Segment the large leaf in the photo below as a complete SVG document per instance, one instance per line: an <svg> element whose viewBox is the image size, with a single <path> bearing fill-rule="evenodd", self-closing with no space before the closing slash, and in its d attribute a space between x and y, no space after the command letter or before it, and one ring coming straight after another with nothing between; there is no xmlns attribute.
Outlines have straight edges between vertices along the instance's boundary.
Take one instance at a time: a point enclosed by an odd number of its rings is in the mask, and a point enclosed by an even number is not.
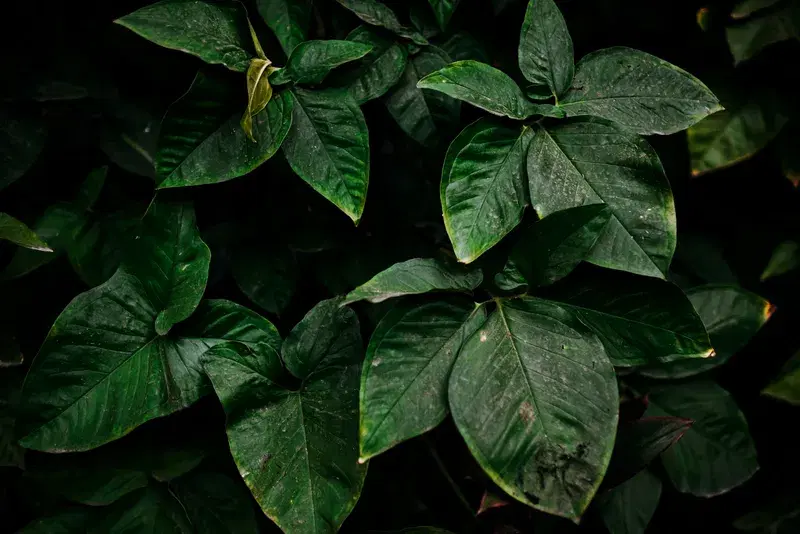
<svg viewBox="0 0 800 534"><path fill-rule="evenodd" d="M469 103L496 115L519 119L524 119L537 112L537 107L526 99L518 85L502 71L488 65L472 60L464 60L455 62L420 79L417 87L441 92L452 97Z"/></svg>
<svg viewBox="0 0 800 534"><path fill-rule="evenodd" d="M199 72L188 93L172 106L163 121L155 163L160 188L182 187L223 182L249 173L274 155L289 132L292 121L293 98L286 92L274 95L264 109L252 117L252 129L255 142L249 140L246 133L240 126L240 112L228 108L229 99L232 95L231 89L218 80Z"/></svg>
<svg viewBox="0 0 800 534"><path fill-rule="evenodd" d="M338 207L358 225L365 205L369 176L370 157L369 148L369 135L364 117L358 105L346 90L309 91L295 87L290 94L294 104L292 124L283 146L284 153L292 169L314 189Z"/></svg>
<svg viewBox="0 0 800 534"><path fill-rule="evenodd" d="M538 86L547 86L556 98L569 89L574 73L573 45L571 37L561 12L552 0L530 0L521 30L518 57L520 69L527 80Z"/></svg>
<svg viewBox="0 0 800 534"><path fill-rule="evenodd" d="M371 45L352 41L328 40L311 40L297 45L292 52L285 67L276 73L273 77L276 84L290 82L309 84L316 84L321 83L332 69L349 62L362 58L372 50Z"/></svg>
<svg viewBox="0 0 800 534"><path fill-rule="evenodd" d="M295 291L298 276L295 258L287 248L273 245L269 250L249 244L236 249L232 259L232 274L237 285L248 298L269 313L280 315L288 305Z"/></svg>
<svg viewBox="0 0 800 534"><path fill-rule="evenodd" d="M0 190L14 182L24 174L35 162L45 145L47 138L47 132L45 123L37 117L19 116L12 112L4 105L0 110Z"/></svg>
<svg viewBox="0 0 800 534"><path fill-rule="evenodd" d="M783 8L768 12L760 16L751 18L737 25L733 25L726 28L726 35L730 51L737 64L750 59L769 46L787 40L800 38L800 7L794 2L786 2Z"/></svg>
<svg viewBox="0 0 800 534"><path fill-rule="evenodd" d="M591 204L561 211L534 223L521 234L510 256L510 260L529 283L533 285L547 285L555 282L572 272L582 260L588 256L611 217L611 210L604 204Z"/></svg>
<svg viewBox="0 0 800 534"><path fill-rule="evenodd" d="M348 79L347 84L349 92L360 105L383 95L397 83L405 71L407 62L407 51L405 47L376 33L366 26L361 25L347 36L347 40L369 45L373 48L361 61L358 67Z"/></svg>
<svg viewBox="0 0 800 534"><path fill-rule="evenodd" d="M185 510L194 528L194 532L205 533L255 534L259 531L250 497L244 487L227 476L217 472L193 472L179 478L170 485L170 489Z"/></svg>
<svg viewBox="0 0 800 534"><path fill-rule="evenodd" d="M307 30L311 16L312 0L257 0L256 4L259 12L266 23L275 34L288 58L296 46L307 40Z"/></svg>
<svg viewBox="0 0 800 534"><path fill-rule="evenodd" d="M497 243L520 223L527 202L524 184L524 159L533 135L530 127L513 129L486 121L481 121L467 127L453 142L448 150L442 172L441 194L444 222L458 260L469 264Z"/></svg>
<svg viewBox="0 0 800 534"><path fill-rule="evenodd" d="M747 481L758 469L755 447L749 433L747 422L730 395L716 384L709 382L695 382L660 388L650 391L647 416L670 416L688 418L695 422L679 441L665 451L661 456L665 470L678 491L699 496L709 497L723 493Z"/></svg>
<svg viewBox="0 0 800 534"><path fill-rule="evenodd" d="M398 263L379 273L368 281L347 294L342 303L343 305L362 300L377 303L393 297L426 293L433 291L457 291L472 292L482 281L482 274L480 270L468 270L460 266L434 259L421 259L417 258Z"/></svg>
<svg viewBox="0 0 800 534"><path fill-rule="evenodd" d="M401 442L424 433L441 423L449 412L447 400L447 386L452 366L465 340L484 324L486 317L485 306L476 307L468 301L452 300L412 306L401 306L390 311L377 326L370 340L361 375L360 408L360 459L364 461L391 448Z"/></svg>
<svg viewBox="0 0 800 534"><path fill-rule="evenodd" d="M393 11L379 0L337 0L338 3L353 13L360 19L368 24L385 28L420 45L424 45L428 44L427 40L417 32L404 26L399 20Z"/></svg>
<svg viewBox="0 0 800 534"><path fill-rule="evenodd" d="M687 128L710 114L722 109L716 97L705 85L690 74L677 67L644 52L623 47L613 47L590 53L578 63L571 87L558 104L569 117L590 115L610 120L634 132L641 134L670 134Z"/></svg>
<svg viewBox="0 0 800 534"><path fill-rule="evenodd" d="M796 405L800 405L800 353L796 353L783 367L778 375L762 392L762 394Z"/></svg>
<svg viewBox="0 0 800 534"><path fill-rule="evenodd" d="M232 70L243 72L247 70L250 60L254 55L245 12L242 4L231 2L210 2L194 0L164 0L142 8L115 21L145 38L163 47L186 52L196 56L208 63L221 64Z"/></svg>
<svg viewBox="0 0 800 534"><path fill-rule="evenodd" d="M48 252L52 253L53 249L48 246L37 234L26 225L8 214L0 212L0 240L5 240L25 248L37 251Z"/></svg>
<svg viewBox="0 0 800 534"><path fill-rule="evenodd" d="M428 0L434 12L437 22L442 30L443 32L445 30L455 10L460 2L460 0Z"/></svg>
<svg viewBox="0 0 800 534"><path fill-rule="evenodd" d="M612 490L609 494L603 496L600 506L600 512L604 522L610 534L643 534L657 507L661 496L662 484L658 477L648 471L642 471L638 475Z"/></svg>
<svg viewBox="0 0 800 534"><path fill-rule="evenodd" d="M753 293L736 286L714 284L692 288L686 294L703 322L708 333L714 352L713 356L703 360L677 361L668 365L647 368L641 372L645 375L656 378L681 378L701 373L724 364L737 352L743 348L769 318L774 309L768 301Z"/></svg>
<svg viewBox="0 0 800 534"><path fill-rule="evenodd" d="M587 507L600 483L611 456L617 422L617 386L613 368L597 338L565 310L553 303L529 297L500 301L484 326L465 343L452 371L449 389L449 401L454 420L472 453L491 478L515 499L546 512L577 520Z"/></svg>
<svg viewBox="0 0 800 534"><path fill-rule="evenodd" d="M284 344L283 355L287 369L302 381L299 390L289 390L279 386L282 369L278 354L254 353L237 344L220 345L211 350L204 359L204 366L225 409L229 442L233 457L245 482L266 514L283 530L300 533L336 532L358 499L367 469L358 463L358 378L362 354L362 347L357 318L352 310L339 307L339 301L329 300L319 304L298 324Z"/></svg>
<svg viewBox="0 0 800 534"><path fill-rule="evenodd" d="M586 260L603 267L628 271L637 274L662 278L666 275L676 245L677 237L674 202L671 190L657 154L644 139L624 132L610 124L598 121L576 121L553 126L537 126L535 137L528 152L527 166L530 196L533 207L542 218L565 209L588 204L605 203L613 214Z"/></svg>

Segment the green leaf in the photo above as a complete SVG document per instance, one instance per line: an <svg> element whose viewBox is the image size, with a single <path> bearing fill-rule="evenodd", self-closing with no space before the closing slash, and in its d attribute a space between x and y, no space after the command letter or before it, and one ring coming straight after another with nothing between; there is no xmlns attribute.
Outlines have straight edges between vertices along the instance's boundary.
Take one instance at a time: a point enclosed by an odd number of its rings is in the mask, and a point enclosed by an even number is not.
<svg viewBox="0 0 800 534"><path fill-rule="evenodd" d="M525 297L497 301L497 307L483 327L465 343L451 373L449 391L450 407L456 424L473 455L493 480L512 497L537 509L577 521L595 494L611 457L617 420L618 395L615 374L599 340L570 314L555 303Z"/></svg>
<svg viewBox="0 0 800 534"><path fill-rule="evenodd" d="M558 104L569 117L592 115L613 121L627 129L640 134L671 134L689 127L711 114L722 109L716 97L705 85L690 74L677 67L644 52L623 47L613 47L590 53L578 63L571 87Z"/></svg>
<svg viewBox="0 0 800 534"><path fill-rule="evenodd" d="M612 490L609 494L604 496L600 505L600 511L604 522L610 534L644 534L647 527L658 505L662 489L661 481L655 475L648 471L641 471L638 475Z"/></svg>
<svg viewBox="0 0 800 534"><path fill-rule="evenodd" d="M470 292L480 285L483 278L480 270L468 270L460 266L434 259L423 259L417 258L395 264L376 275L368 281L347 294L342 303L344 305L363 300L375 303L381 302L387 299L407 295L421 294L435 291L455 291Z"/></svg>
<svg viewBox="0 0 800 534"><path fill-rule="evenodd" d="M256 139L253 132L253 117L265 108L272 97L273 89L268 78L270 73L274 68L270 67L271 61L259 58L253 58L247 72L247 82L248 104L244 115L240 123L246 135L252 142L257 143Z"/></svg>
<svg viewBox="0 0 800 534"><path fill-rule="evenodd" d="M692 426L679 441L662 453L662 462L669 477L678 491L704 497L710 497L724 493L745 482L759 469L755 447L749 433L747 422L729 393L712 382L695 382L659 388L650 392L646 416L670 416L687 418L694 421Z"/></svg>
<svg viewBox="0 0 800 534"><path fill-rule="evenodd" d="M307 29L311 20L312 0L257 0L256 4L259 12L266 23L276 36L288 58L296 46L307 40Z"/></svg>
<svg viewBox="0 0 800 534"><path fill-rule="evenodd" d="M460 110L459 101L441 93L421 90L417 85L420 79L430 73L446 66L450 59L445 52L430 45L408 61L404 73L394 89L387 94L385 103L389 112L404 132L417 142L423 145L432 144L434 136L441 125L457 121Z"/></svg>
<svg viewBox="0 0 800 534"><path fill-rule="evenodd" d="M256 142L250 141L240 126L240 112L230 110L227 104L232 92L218 81L200 72L195 79L188 93L171 107L163 122L155 161L159 185L159 189L219 183L245 175L255 169L275 154L289 132L292 120L293 98L285 91L274 96L266 107L253 118L253 132Z"/></svg>
<svg viewBox="0 0 800 534"><path fill-rule="evenodd" d="M283 353L286 368L303 382L298 390L288 390L278 385L282 370L277 354L256 354L236 344L219 345L204 357L204 366L225 409L228 437L233 457L245 482L266 514L283 530L300 533L335 532L357 502L366 472L366 466L358 464L358 386L362 347L357 318L352 310L340 307L337 299L319 303L294 329L284 344Z"/></svg>
<svg viewBox="0 0 800 534"><path fill-rule="evenodd" d="M430 4L440 28L445 31L448 24L455 10L460 2L460 0L428 0L429 4Z"/></svg>
<svg viewBox="0 0 800 534"><path fill-rule="evenodd" d="M746 18L759 11L775 5L782 0L742 0L734 6L731 12L731 18L736 19L741 19Z"/></svg>
<svg viewBox="0 0 800 534"><path fill-rule="evenodd" d="M477 307L468 301L452 300L412 306L401 306L390 311L380 322L371 337L361 375L360 410L360 460L364 461L389 449L401 442L425 433L440 424L449 412L447 400L447 386L450 372L462 345L486 320L486 306Z"/></svg>
<svg viewBox="0 0 800 534"><path fill-rule="evenodd" d="M769 318L774 309L770 303L759 296L737 286L712 284L693 288L686 293L702 321L709 335L714 352L712 357L703 360L677 361L665 366L651 367L642 370L642 374L656 378L682 378L704 372L724 364L736 353L744 347Z"/></svg>
<svg viewBox="0 0 800 534"><path fill-rule="evenodd" d="M419 45L427 45L428 41L419 33L402 25L394 12L380 1L376 0L335 0L341 5L353 13L360 19L368 24L385 28L393 32L402 37L409 39Z"/></svg>
<svg viewBox="0 0 800 534"><path fill-rule="evenodd" d="M677 238L674 202L669 184L657 154L644 139L621 130L608 123L597 121L577 121L546 127L539 124L527 155L527 171L531 203L539 216L544 217L569 208L590 204L605 203L613 214L586 260L600 266L664 279L675 250Z"/></svg>
<svg viewBox="0 0 800 534"><path fill-rule="evenodd" d="M130 495L114 504L93 522L90 532L144 532L178 534L191 534L195 532L182 505L167 487L152 485L142 490Z"/></svg>
<svg viewBox="0 0 800 534"><path fill-rule="evenodd" d="M130 209L97 218L93 216L90 220L71 235L71 240L65 243L66 250L69 261L77 275L90 287L98 286L109 279L120 265L123 254L123 246L139 222L141 216L140 212L133 214Z"/></svg>
<svg viewBox="0 0 800 534"><path fill-rule="evenodd" d="M471 35L465 32L458 32L442 44L441 48L451 57L453 61L467 60L469 59L488 64L491 60L483 44L481 43Z"/></svg>
<svg viewBox="0 0 800 534"><path fill-rule="evenodd" d="M486 121L479 121L467 127L450 145L442 171L441 191L442 209L446 228L458 260L469 264L497 243L520 223L524 209L527 204L524 183L524 159L533 135L531 128L527 127L513 129Z"/></svg>
<svg viewBox="0 0 800 534"><path fill-rule="evenodd" d="M371 45L347 40L312 40L297 45L291 54L285 67L275 74L275 83L284 83L289 81L305 84L318 84L322 82L331 70L339 66L359 59L367 55L372 49Z"/></svg>
<svg viewBox="0 0 800 534"><path fill-rule="evenodd" d="M164 0L142 8L115 21L117 23L133 31L146 39L164 47L189 53L211 64L221 64L234 71L246 72L251 59L255 54L251 52L251 39L247 24L247 18L242 4L233 2L210 2L194 0Z"/></svg>
<svg viewBox="0 0 800 534"><path fill-rule="evenodd" d="M760 16L748 19L738 25L728 26L725 31L729 48L736 65L755 56L767 47L780 42L800 38L800 7L794 2L786 2L782 9L771 11Z"/></svg>
<svg viewBox="0 0 800 534"><path fill-rule="evenodd" d="M462 100L496 115L522 120L536 113L535 108L525 97L517 84L503 72L491 66L472 60L465 60L452 63L443 68L424 77L417 82L417 87L441 92L456 99Z"/></svg>
<svg viewBox="0 0 800 534"><path fill-rule="evenodd" d="M778 245L774 250L771 257L760 278L762 281L794 271L800 266L800 244L793 241L786 241Z"/></svg>
<svg viewBox="0 0 800 534"><path fill-rule="evenodd" d="M548 297L572 313L595 333L603 343L610 359L617 366L624 367L695 358L707 358L713 352L703 322L690 301L678 287L669 282L608 271L603 271L595 274L590 282L580 280L568 285L557 287Z"/></svg>
<svg viewBox="0 0 800 534"><path fill-rule="evenodd" d="M527 281L533 286L551 284L566 276L576 268L580 262L588 256L612 216L611 210L604 204L592 204L568 209L561 211L534 223L521 234L509 258Z"/></svg>
<svg viewBox="0 0 800 534"><path fill-rule="evenodd" d="M526 292L529 286L527 281L517 267L513 260L509 260L501 271L496 274L493 281L498 288L504 291L519 291Z"/></svg>
<svg viewBox="0 0 800 534"><path fill-rule="evenodd" d="M25 248L38 251L49 252L54 252L37 234L22 222L7 214L0 212L0 240L5 240Z"/></svg>
<svg viewBox="0 0 800 534"><path fill-rule="evenodd" d="M358 105L345 90L309 91L294 87L290 94L294 104L292 124L283 146L284 153L293 171L319 193L333 203L357 224L361 218L366 200L370 161L368 129L363 115Z"/></svg>
<svg viewBox="0 0 800 534"><path fill-rule="evenodd" d="M787 361L781 370L777 378L770 383L762 392L762 394L796 405L800 405L800 351Z"/></svg>
<svg viewBox="0 0 800 534"><path fill-rule="evenodd" d="M530 0L522 27L518 52L519 66L526 79L535 85L546 85L556 99L569 89L574 73L573 44L565 21L559 9L552 0Z"/></svg>
<svg viewBox="0 0 800 534"><path fill-rule="evenodd" d="M38 117L24 116L18 115L3 105L0 109L0 191L24 175L36 161L44 147L47 140L47 133L46 124Z"/></svg>
<svg viewBox="0 0 800 534"><path fill-rule="evenodd" d="M290 250L284 247L275 246L269 249L249 245L235 250L232 259L232 274L237 285L248 298L266 311L280 316L290 302L295 290L298 277L295 259Z"/></svg>
<svg viewBox="0 0 800 534"><path fill-rule="evenodd" d="M788 118L775 107L774 100L753 99L740 107L726 110L713 114L690 128L687 133L689 150L691 157L692 175L697 176L733 165L752 156L763 148L778 135L783 126L788 122Z"/></svg>
<svg viewBox="0 0 800 534"><path fill-rule="evenodd" d="M92 518L95 517L95 511L84 507L71 507L48 516L42 517L33 521L20 530L18 534L76 534L89 532L88 527Z"/></svg>
<svg viewBox="0 0 800 534"><path fill-rule="evenodd" d="M259 532L250 497L244 487L227 476L216 472L193 472L178 479L169 487L186 512L194 528L193 532L208 533L255 534Z"/></svg>
<svg viewBox="0 0 800 534"><path fill-rule="evenodd" d="M373 47L370 51L361 61L357 69L349 79L347 85L350 93L359 105L382 96L392 88L400 79L406 69L407 59L407 51L405 47L379 35L362 24L347 36L347 40L365 44Z"/></svg>

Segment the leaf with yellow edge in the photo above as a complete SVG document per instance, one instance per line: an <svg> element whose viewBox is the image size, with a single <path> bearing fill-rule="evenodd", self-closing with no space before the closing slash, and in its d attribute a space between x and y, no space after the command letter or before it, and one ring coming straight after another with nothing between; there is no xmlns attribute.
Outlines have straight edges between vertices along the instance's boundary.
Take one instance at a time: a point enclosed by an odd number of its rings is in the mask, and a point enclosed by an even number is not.
<svg viewBox="0 0 800 534"><path fill-rule="evenodd" d="M271 67L271 61L267 59L253 58L247 72L248 105L244 115L241 121L241 126L251 141L257 142L253 134L253 117L263 110L269 102L272 96L273 91L268 79L269 74L276 68Z"/></svg>

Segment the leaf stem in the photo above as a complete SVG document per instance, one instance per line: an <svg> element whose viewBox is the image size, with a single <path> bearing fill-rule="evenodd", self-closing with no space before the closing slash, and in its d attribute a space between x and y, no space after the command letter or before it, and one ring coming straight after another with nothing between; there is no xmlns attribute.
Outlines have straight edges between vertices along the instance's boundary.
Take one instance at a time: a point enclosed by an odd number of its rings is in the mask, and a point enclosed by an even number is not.
<svg viewBox="0 0 800 534"><path fill-rule="evenodd" d="M456 496L471 518L475 519L475 513L458 485L449 474L446 467L437 452L435 446L429 437L426 435L424 437L429 453L437 465L441 473L453 490Z"/></svg>

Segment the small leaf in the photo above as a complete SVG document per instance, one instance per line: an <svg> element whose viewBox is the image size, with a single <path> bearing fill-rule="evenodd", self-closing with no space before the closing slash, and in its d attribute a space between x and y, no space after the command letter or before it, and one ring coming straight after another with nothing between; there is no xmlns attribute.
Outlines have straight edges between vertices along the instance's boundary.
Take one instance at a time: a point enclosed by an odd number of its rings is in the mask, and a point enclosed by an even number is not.
<svg viewBox="0 0 800 534"><path fill-rule="evenodd" d="M234 71L245 72L253 55L250 51L251 40L247 24L247 17L242 5L234 2L210 2L194 0L163 0L114 21L147 39L163 47L190 53L211 64L221 64Z"/></svg>
<svg viewBox="0 0 800 534"><path fill-rule="evenodd" d="M304 42L296 46L290 56L285 67L275 77L281 76L279 81L275 79L275 83L285 83L289 81L304 84L318 84L322 82L331 70L341 65L360 59L369 53L372 49L371 45L347 40L313 40Z"/></svg>
<svg viewBox="0 0 800 534"><path fill-rule="evenodd" d="M312 0L257 0L256 4L259 12L269 28L273 31L281 45L288 58L296 46L307 40L307 29L311 20Z"/></svg>
<svg viewBox="0 0 800 534"><path fill-rule="evenodd" d="M0 213L0 240L5 240L25 248L38 251L49 252L54 252L37 234L22 222L5 213Z"/></svg>
<svg viewBox="0 0 800 534"><path fill-rule="evenodd" d="M442 31L445 31L448 24L455 10L460 2L460 0L428 0L435 15L438 24Z"/></svg>
<svg viewBox="0 0 800 534"><path fill-rule="evenodd" d="M338 3L353 13L360 19L368 24L385 28L390 31L395 33L400 36L411 40L418 45L427 45L428 41L419 33L402 25L393 11L379 0L337 0Z"/></svg>
<svg viewBox="0 0 800 534"><path fill-rule="evenodd" d="M796 405L800 405L800 352L791 357L782 368L777 378L770 383L762 392L762 394Z"/></svg>
<svg viewBox="0 0 800 534"><path fill-rule="evenodd" d="M272 97L273 90L268 79L271 67L271 61L258 58L253 58L247 72L247 84L248 102L246 111L241 121L241 125L247 136L252 142L256 143L257 141L253 133L253 117L263 110L267 105Z"/></svg>
<svg viewBox="0 0 800 534"><path fill-rule="evenodd" d="M493 114L522 120L535 113L530 102L525 98L521 90L511 78L501 71L485 64L470 60L453 62L444 68L427 75L417 83L417 87L441 92L454 98L465 101Z"/></svg>
<svg viewBox="0 0 800 534"><path fill-rule="evenodd" d="M530 0L522 27L518 52L520 70L528 81L535 85L546 85L556 98L569 89L574 73L573 44L565 21L559 9L552 0Z"/></svg>
<svg viewBox="0 0 800 534"><path fill-rule="evenodd" d="M370 161L368 129L363 115L358 105L346 91L338 90L312 91L295 88L289 94L294 103L292 124L283 146L284 153L293 171L319 193L333 203L357 224L361 218L366 200Z"/></svg>
<svg viewBox="0 0 800 534"><path fill-rule="evenodd" d="M571 87L558 104L571 117L591 115L613 121L629 130L642 135L657 134L671 134L689 127L711 114L722 109L716 97L705 85L688 73L677 67L644 52L624 47L613 47L590 53L578 63Z"/></svg>
<svg viewBox="0 0 800 534"><path fill-rule="evenodd" d="M441 192L444 222L458 260L464 263L472 262L497 243L520 223L526 203L524 183L524 157L533 136L530 128L526 126L519 129L513 129L486 121L480 121L466 128L453 142L448 150L442 173Z"/></svg>
<svg viewBox="0 0 800 534"><path fill-rule="evenodd" d="M800 266L800 244L793 241L786 241L778 245L774 250L771 257L760 278L762 281L794 271Z"/></svg>
<svg viewBox="0 0 800 534"><path fill-rule="evenodd" d="M347 40L365 44L373 47L370 51L361 61L358 67L348 79L347 87L350 93L359 105L383 95L388 91L399 81L405 70L407 62L407 52L406 48L397 43L379 35L362 24L347 36Z"/></svg>
<svg viewBox="0 0 800 534"><path fill-rule="evenodd" d="M111 506L96 521L92 532L168 532L172 534L191 534L195 532L182 505L167 487L152 485L128 496Z"/></svg>
<svg viewBox="0 0 800 534"><path fill-rule="evenodd" d="M460 266L433 259L421 259L417 258L398 263L379 273L368 281L347 294L342 303L343 306L363 299L373 303L378 303L390 298L407 295L422 294L434 291L457 291L470 292L480 285L483 277L480 270L468 270Z"/></svg>
<svg viewBox="0 0 800 534"><path fill-rule="evenodd" d="M284 247L275 246L267 250L261 247L245 246L235 250L232 259L232 274L237 285L248 298L269 313L281 315L290 302L295 291L297 280L297 266L294 257L288 249Z"/></svg>
<svg viewBox="0 0 800 534"><path fill-rule="evenodd" d="M512 497L537 509L577 521L595 494L610 459L617 422L617 386L613 368L597 338L557 304L528 297L497 301L497 307L488 320L464 345L451 373L449 391L450 407L456 424L473 455L493 480Z"/></svg>
<svg viewBox="0 0 800 534"><path fill-rule="evenodd" d="M650 392L646 416L670 416L692 419L694 423L681 439L661 455L663 465L674 486L681 492L706 497L722 494L747 481L759 469L755 449L745 418L728 392L711 382L695 382L660 388Z"/></svg>
<svg viewBox="0 0 800 534"><path fill-rule="evenodd" d="M46 124L38 117L20 115L5 106L0 106L0 191L24 175L36 161L44 147L47 140L47 131Z"/></svg>
<svg viewBox="0 0 800 534"><path fill-rule="evenodd" d="M495 275L494 280L495 285L500 289L504 291L518 291L527 292L528 288L528 283L519 270L513 260L509 260L504 267L503 270Z"/></svg>
<svg viewBox="0 0 800 534"><path fill-rule="evenodd" d="M447 400L447 386L452 366L463 344L486 320L485 306L476 307L467 301L454 300L394 308L381 320L371 337L361 375L360 412L360 460L364 461L389 449L401 442L422 434L440 424L449 412Z"/></svg>
<svg viewBox="0 0 800 534"><path fill-rule="evenodd" d="M782 0L742 0L735 5L731 12L731 18L736 19L741 19L746 18L763 9L765 9L774 5Z"/></svg>
<svg viewBox="0 0 800 534"><path fill-rule="evenodd" d="M730 51L737 65L755 56L766 48L777 43L793 39L797 39L800 34L800 6L793 2L786 2L784 7L744 21L740 24L726 27L726 35Z"/></svg>
<svg viewBox="0 0 800 534"><path fill-rule="evenodd" d="M604 522L610 534L643 534L657 507L660 499L662 488L661 480L649 471L641 471L638 475L612 490L609 494L603 496L600 505L600 511Z"/></svg>
<svg viewBox="0 0 800 534"><path fill-rule="evenodd" d="M458 32L448 39L441 47L454 61L469 60L473 60L487 64L491 62L490 58L483 44L481 43L471 35L465 32Z"/></svg>

